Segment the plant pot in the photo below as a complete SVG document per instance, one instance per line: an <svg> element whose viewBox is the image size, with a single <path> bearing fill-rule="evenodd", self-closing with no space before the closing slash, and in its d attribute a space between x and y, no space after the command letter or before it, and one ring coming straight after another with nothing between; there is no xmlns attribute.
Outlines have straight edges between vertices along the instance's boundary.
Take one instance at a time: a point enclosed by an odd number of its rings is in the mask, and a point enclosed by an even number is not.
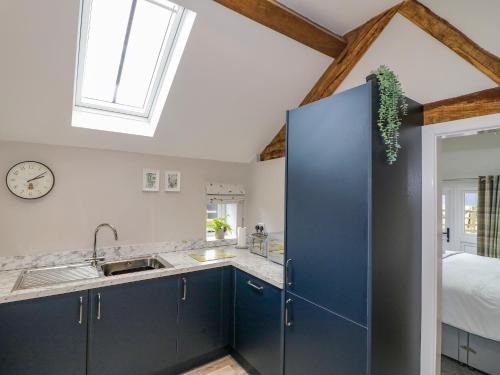
<svg viewBox="0 0 500 375"><path fill-rule="evenodd" d="M222 229L220 229L216 231L215 234L216 239L221 240L223 240L225 237L225 231Z"/></svg>
<svg viewBox="0 0 500 375"><path fill-rule="evenodd" d="M368 82L372 80L373 80L377 81L377 77L376 74L371 74L366 77L366 82Z"/></svg>

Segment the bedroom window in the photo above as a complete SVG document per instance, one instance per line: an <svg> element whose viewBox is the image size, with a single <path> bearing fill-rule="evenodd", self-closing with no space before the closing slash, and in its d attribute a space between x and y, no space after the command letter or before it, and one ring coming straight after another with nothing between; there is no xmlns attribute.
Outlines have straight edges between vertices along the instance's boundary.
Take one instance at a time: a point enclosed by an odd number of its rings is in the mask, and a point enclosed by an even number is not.
<svg viewBox="0 0 500 375"><path fill-rule="evenodd" d="M463 179L443 181L442 188L442 204L441 208L442 220L442 247L444 251L460 251L477 254L477 209L478 203L477 180L472 178L467 179Z"/></svg>
<svg viewBox="0 0 500 375"><path fill-rule="evenodd" d="M446 196L444 193L442 196L442 231L443 233L447 231L447 227L446 212Z"/></svg>
<svg viewBox="0 0 500 375"><path fill-rule="evenodd" d="M153 136L160 115L164 105L195 18L194 13L167 0L83 0L82 4L72 126L149 136Z"/></svg>
<svg viewBox="0 0 500 375"><path fill-rule="evenodd" d="M464 230L466 234L474 235L477 234L477 210L478 196L477 192L468 191L464 193Z"/></svg>

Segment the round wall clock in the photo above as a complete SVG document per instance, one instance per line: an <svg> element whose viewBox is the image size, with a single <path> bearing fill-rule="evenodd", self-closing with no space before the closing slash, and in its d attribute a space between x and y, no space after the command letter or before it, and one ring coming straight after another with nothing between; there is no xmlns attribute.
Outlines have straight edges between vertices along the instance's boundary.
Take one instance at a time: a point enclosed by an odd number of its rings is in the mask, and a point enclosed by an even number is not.
<svg viewBox="0 0 500 375"><path fill-rule="evenodd" d="M55 182L55 178L53 172L45 165L39 162L33 161L23 161L10 168L6 176L6 183L10 192L19 197L25 199L35 199L40 198L48 194L52 189Z"/></svg>

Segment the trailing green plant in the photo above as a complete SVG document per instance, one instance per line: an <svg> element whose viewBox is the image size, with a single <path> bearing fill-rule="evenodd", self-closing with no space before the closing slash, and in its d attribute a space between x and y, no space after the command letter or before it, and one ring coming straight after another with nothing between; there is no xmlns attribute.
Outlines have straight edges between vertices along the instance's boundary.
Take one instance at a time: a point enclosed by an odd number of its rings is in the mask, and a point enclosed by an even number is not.
<svg viewBox="0 0 500 375"><path fill-rule="evenodd" d="M222 230L225 232L229 231L229 232L233 231L231 225L226 222L225 218L220 217L209 220L208 219L207 226L209 229L213 229L216 233L220 230Z"/></svg>
<svg viewBox="0 0 500 375"><path fill-rule="evenodd" d="M377 126L380 132L381 137L386 148L386 156L388 164L392 165L397 160L398 152L401 147L399 143L399 130L401 126L401 115L406 115L408 107L405 96L398 78L396 74L385 65L381 65L377 69L371 72L376 76L378 83L380 100L378 114Z"/></svg>

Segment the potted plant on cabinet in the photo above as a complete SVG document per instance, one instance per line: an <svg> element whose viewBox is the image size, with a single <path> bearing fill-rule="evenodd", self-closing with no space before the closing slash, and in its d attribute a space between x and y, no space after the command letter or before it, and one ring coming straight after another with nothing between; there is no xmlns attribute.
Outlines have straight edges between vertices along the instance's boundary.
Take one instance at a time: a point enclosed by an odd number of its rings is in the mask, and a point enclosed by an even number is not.
<svg viewBox="0 0 500 375"><path fill-rule="evenodd" d="M399 143L399 131L402 124L401 117L407 115L408 105L400 82L397 75L385 65L381 65L368 76L367 79L376 78L378 83L379 97L379 103L377 125L381 137L386 149L386 159L389 165L394 164L397 160L398 154L401 147Z"/></svg>
<svg viewBox="0 0 500 375"><path fill-rule="evenodd" d="M215 236L215 238L219 240L223 240L225 238L225 234L227 231L231 232L232 230L231 225L226 222L225 218L219 217L220 218L215 218L208 221L207 226L210 229L214 230Z"/></svg>

